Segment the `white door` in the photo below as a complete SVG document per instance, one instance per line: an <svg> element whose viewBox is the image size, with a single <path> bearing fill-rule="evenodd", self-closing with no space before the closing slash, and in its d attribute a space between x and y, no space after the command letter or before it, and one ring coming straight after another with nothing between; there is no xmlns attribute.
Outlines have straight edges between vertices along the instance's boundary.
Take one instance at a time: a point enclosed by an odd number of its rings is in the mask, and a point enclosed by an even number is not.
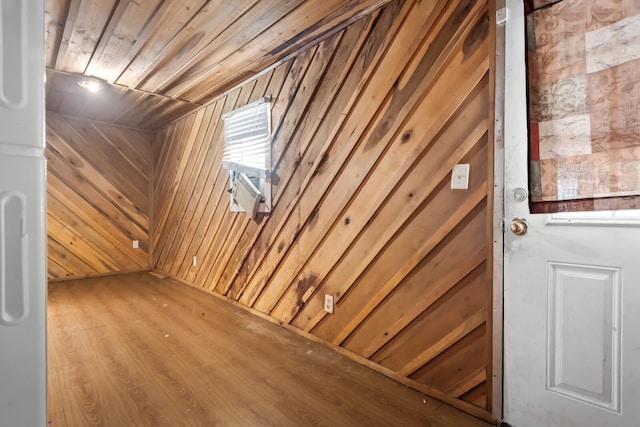
<svg viewBox="0 0 640 427"><path fill-rule="evenodd" d="M0 0L0 427L46 427L46 243L45 219L44 98L44 9L42 0Z"/></svg>
<svg viewBox="0 0 640 427"><path fill-rule="evenodd" d="M526 113L524 19L522 0L507 0L506 44L504 141L505 145L504 368L504 420L516 427L562 426L599 427L640 426L640 217L632 212L609 217L605 214L530 215L526 201L518 202L523 189L527 189L527 122ZM513 218L524 219L528 227L525 235L514 235L509 229Z"/></svg>

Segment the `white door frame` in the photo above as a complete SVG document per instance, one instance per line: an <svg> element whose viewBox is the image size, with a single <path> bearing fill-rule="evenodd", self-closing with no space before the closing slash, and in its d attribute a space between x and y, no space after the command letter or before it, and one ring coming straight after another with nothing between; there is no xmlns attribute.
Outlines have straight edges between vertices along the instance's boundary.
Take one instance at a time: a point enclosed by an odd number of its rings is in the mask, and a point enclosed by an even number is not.
<svg viewBox="0 0 640 427"><path fill-rule="evenodd" d="M493 144L494 149L493 160L493 222L492 245L493 253L492 330L492 391L491 400L492 416L500 423L503 417L503 338L504 308L503 304L504 286L503 261L504 257L504 201L505 197L504 150L504 131L505 77L505 25L503 20L506 16L506 10L505 0L494 0L490 3L490 13L494 14L491 24L493 35L490 39L494 40L493 53L491 59L492 63L493 97L494 104L493 121Z"/></svg>

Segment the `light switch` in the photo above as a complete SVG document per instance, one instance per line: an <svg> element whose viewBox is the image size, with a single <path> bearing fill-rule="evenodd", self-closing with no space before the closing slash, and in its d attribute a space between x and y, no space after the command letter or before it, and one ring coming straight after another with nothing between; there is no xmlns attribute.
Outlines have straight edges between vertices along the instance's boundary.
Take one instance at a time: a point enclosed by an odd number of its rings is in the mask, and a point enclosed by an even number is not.
<svg viewBox="0 0 640 427"><path fill-rule="evenodd" d="M451 189L468 189L469 180L470 164L458 164L453 167L452 171L451 184Z"/></svg>

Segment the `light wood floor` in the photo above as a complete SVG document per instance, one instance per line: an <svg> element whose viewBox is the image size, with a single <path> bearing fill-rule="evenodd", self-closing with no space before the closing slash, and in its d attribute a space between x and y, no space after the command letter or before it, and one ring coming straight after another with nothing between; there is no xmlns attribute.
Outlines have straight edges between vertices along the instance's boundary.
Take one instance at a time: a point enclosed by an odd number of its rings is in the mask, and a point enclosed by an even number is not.
<svg viewBox="0 0 640 427"><path fill-rule="evenodd" d="M49 425L56 427L115 426L307 426L412 425L419 426L483 426L487 424L408 388L319 345L219 299L168 279L159 279L146 272L126 275L53 283L49 285L48 334Z"/></svg>

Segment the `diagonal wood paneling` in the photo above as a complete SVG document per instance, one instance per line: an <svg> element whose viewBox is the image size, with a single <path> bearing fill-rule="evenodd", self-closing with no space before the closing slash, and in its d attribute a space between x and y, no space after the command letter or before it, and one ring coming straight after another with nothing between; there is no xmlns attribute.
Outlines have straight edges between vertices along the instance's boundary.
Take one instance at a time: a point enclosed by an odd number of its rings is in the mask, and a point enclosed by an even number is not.
<svg viewBox="0 0 640 427"><path fill-rule="evenodd" d="M177 278L209 289L370 360L387 374L486 419L491 411L491 326L490 216L492 151L489 141L489 20L487 3L468 0L425 2L408 0L393 2L185 118L160 130L154 148L154 267ZM253 222L244 215L229 212L228 173L219 165L223 140L221 114L266 95L273 96L274 212ZM471 174L469 190L450 190L451 170L456 163L470 163ZM335 295L335 314L323 312L324 294ZM192 267L192 257L197 256L197 267Z"/></svg>
<svg viewBox="0 0 640 427"><path fill-rule="evenodd" d="M154 136L150 133L56 115L48 112L46 126L48 177L47 185L48 269L49 279L68 278L145 269L149 267L150 188L151 166L151 143ZM139 241L139 249L131 248L134 239Z"/></svg>

